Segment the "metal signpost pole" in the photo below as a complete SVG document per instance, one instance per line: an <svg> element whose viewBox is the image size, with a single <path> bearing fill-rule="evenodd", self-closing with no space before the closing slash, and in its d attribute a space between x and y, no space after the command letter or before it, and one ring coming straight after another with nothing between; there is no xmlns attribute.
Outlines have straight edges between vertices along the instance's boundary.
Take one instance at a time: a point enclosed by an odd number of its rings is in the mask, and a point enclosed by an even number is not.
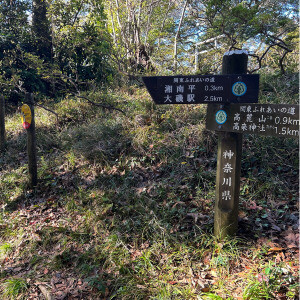
<svg viewBox="0 0 300 300"><path fill-rule="evenodd" d="M242 153L242 133L222 132L222 125L226 120L227 116L225 110L221 109L213 116L219 124L218 149L216 185L216 197L214 223L214 232L215 236L222 239L227 236L232 236L237 232L240 182L241 157ZM243 81L242 74L246 74L247 68L248 57L247 53L231 51L223 56L222 74L241 74L240 80L241 84L241 89L243 89L242 83ZM228 104L224 104L221 108L226 106Z"/></svg>

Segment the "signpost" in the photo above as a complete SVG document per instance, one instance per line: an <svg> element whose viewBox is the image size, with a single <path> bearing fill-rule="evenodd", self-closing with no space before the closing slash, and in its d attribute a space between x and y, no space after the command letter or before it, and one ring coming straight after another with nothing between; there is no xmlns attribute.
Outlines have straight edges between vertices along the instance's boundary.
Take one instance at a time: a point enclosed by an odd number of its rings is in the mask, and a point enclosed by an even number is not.
<svg viewBox="0 0 300 300"><path fill-rule="evenodd" d="M0 96L0 148L1 152L3 152L5 148L6 137L5 128L5 101L3 96Z"/></svg>
<svg viewBox="0 0 300 300"><path fill-rule="evenodd" d="M206 128L218 132L218 144L215 209L214 226L214 234L218 237L232 236L237 232L240 183L240 176L243 133L247 133L285 137L299 137L299 105L279 104L258 104L259 75L246 75L247 69L248 56L246 51L240 50L227 52L223 57L222 75L190 76L171 76L143 77L143 81L156 104L197 104L204 103L208 104L206 119Z"/></svg>
<svg viewBox="0 0 300 300"><path fill-rule="evenodd" d="M198 75L190 76L184 76L180 75L176 76L143 77L143 80L151 96L156 104L175 104L226 103L258 103L259 75L227 75L208 75L202 76Z"/></svg>
<svg viewBox="0 0 300 300"><path fill-rule="evenodd" d="M218 148L217 161L215 206L214 217L214 235L219 238L223 238L227 236L232 236L236 233L238 225L238 210L239 202L240 180L242 149L242 141L243 135L239 133L226 132L220 131L218 135ZM222 65L222 74L244 74L239 77L244 77L247 70L248 57L247 53L239 53L231 52L224 55ZM218 125L221 126L227 122L227 114L225 110L219 109L214 117ZM244 92L242 86L235 88L241 92ZM207 113L206 118L209 119L213 117ZM258 85L257 87L257 94L258 92ZM211 103L208 108L212 105Z"/></svg>
<svg viewBox="0 0 300 300"><path fill-rule="evenodd" d="M30 185L32 188L37 185L37 165L36 142L35 127L34 108L34 104L33 95L31 94L26 94L26 100L28 104L22 106L22 111L24 115L24 117L22 117L22 124L25 129L26 129L27 133L27 145L28 163L29 173Z"/></svg>
<svg viewBox="0 0 300 300"><path fill-rule="evenodd" d="M209 105L207 111L206 128L210 130L243 133L249 133L269 136L290 137L299 138L299 105L281 104L228 104L226 105Z"/></svg>

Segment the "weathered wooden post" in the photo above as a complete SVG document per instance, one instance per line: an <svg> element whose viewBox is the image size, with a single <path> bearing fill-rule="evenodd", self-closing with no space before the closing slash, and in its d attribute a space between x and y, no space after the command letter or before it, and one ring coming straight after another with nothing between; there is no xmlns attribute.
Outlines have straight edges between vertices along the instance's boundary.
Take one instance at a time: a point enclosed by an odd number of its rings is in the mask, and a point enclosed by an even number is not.
<svg viewBox="0 0 300 300"><path fill-rule="evenodd" d="M216 179L216 198L215 205L214 228L214 235L221 239L227 236L232 236L237 232L238 220L239 193L240 191L240 174L242 150L242 133L222 132L222 126L220 121L219 129L218 144L217 172ZM233 51L224 54L222 65L222 74L246 74L247 70L248 54L242 51L237 52ZM219 110L221 118L223 110ZM224 104L224 107L229 104ZM242 81L242 75L240 79Z"/></svg>
<svg viewBox="0 0 300 300"><path fill-rule="evenodd" d="M0 96L0 151L3 152L5 148L6 139L5 124L5 100L3 96Z"/></svg>
<svg viewBox="0 0 300 300"><path fill-rule="evenodd" d="M203 103L208 104L206 118L206 129L219 132L217 172L216 181L216 193L214 231L216 237L221 238L232 236L237 232L241 161L242 151L242 134L246 133L270 136L299 138L299 104L258 104L259 80L259 74L246 75L247 69L248 55L247 51L238 50L225 53L223 58L222 75L191 75L161 76L143 77L144 82L151 96L156 104L192 104Z"/></svg>
<svg viewBox="0 0 300 300"><path fill-rule="evenodd" d="M34 102L33 95L31 94L26 94L26 102L27 102L31 112L31 122L30 126L26 129L27 131L27 150L28 158L29 178L30 184L31 188L32 188L37 185L37 163L36 144L35 123L34 106Z"/></svg>
<svg viewBox="0 0 300 300"><path fill-rule="evenodd" d="M234 235L237 230L241 159L242 145L242 133L238 132L232 132L238 127L239 123L234 123L234 126L228 129L228 118L230 109L234 103L238 106L243 104L258 103L259 79L259 74L251 75L246 74L247 69L248 55L246 51L239 50L226 53L223 58L223 64L222 75L204 75L186 76L182 75L172 76L143 77L143 80L151 96L156 104L190 104L203 103L208 104L207 117L206 115L207 128L219 132L219 141L216 186L215 223L215 235L219 237L230 236ZM250 121L250 116L247 115L247 124L240 124L242 132L244 131ZM233 122L238 122L234 118ZM255 124L252 124L254 129Z"/></svg>

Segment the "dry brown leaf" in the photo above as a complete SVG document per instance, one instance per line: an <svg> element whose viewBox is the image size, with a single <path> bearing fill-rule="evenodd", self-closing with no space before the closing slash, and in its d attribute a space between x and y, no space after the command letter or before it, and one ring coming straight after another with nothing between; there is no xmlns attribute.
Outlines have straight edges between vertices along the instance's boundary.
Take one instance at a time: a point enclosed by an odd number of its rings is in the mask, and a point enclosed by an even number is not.
<svg viewBox="0 0 300 300"><path fill-rule="evenodd" d="M52 295L47 289L44 285L40 285L38 286L46 300L54 300L54 297Z"/></svg>
<svg viewBox="0 0 300 300"><path fill-rule="evenodd" d="M268 250L269 254L271 252L277 252L285 250L283 249L285 248L277 247L272 247Z"/></svg>
<svg viewBox="0 0 300 300"><path fill-rule="evenodd" d="M148 287L141 285L137 284L136 286L141 289L146 289Z"/></svg>
<svg viewBox="0 0 300 300"><path fill-rule="evenodd" d="M18 268L14 268L13 271L14 272L19 272L24 268L20 267L16 267Z"/></svg>

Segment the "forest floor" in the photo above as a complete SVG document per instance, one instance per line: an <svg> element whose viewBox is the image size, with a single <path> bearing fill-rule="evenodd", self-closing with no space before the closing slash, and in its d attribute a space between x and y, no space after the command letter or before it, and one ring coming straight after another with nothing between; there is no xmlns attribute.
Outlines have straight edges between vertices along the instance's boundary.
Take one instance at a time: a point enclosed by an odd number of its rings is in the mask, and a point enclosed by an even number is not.
<svg viewBox="0 0 300 300"><path fill-rule="evenodd" d="M29 189L26 150L26 131L22 128L19 114L11 112L6 119L7 149L0 157L0 299L289 299L299 299L299 168L299 141L295 139L283 139L250 135L244 135L241 177L239 224L237 236L232 239L219 240L213 236L213 225L217 146L217 135L205 129L206 105L170 106L155 106L144 88L129 87L118 91L108 90L91 94L82 94L97 102L105 102L124 111L107 110L94 106L82 99L69 96L59 100L48 99L47 106L58 113L59 121L52 113L36 107L36 126L38 157L38 186L33 189ZM261 79L260 103L298 103L298 78L268 76Z"/></svg>

